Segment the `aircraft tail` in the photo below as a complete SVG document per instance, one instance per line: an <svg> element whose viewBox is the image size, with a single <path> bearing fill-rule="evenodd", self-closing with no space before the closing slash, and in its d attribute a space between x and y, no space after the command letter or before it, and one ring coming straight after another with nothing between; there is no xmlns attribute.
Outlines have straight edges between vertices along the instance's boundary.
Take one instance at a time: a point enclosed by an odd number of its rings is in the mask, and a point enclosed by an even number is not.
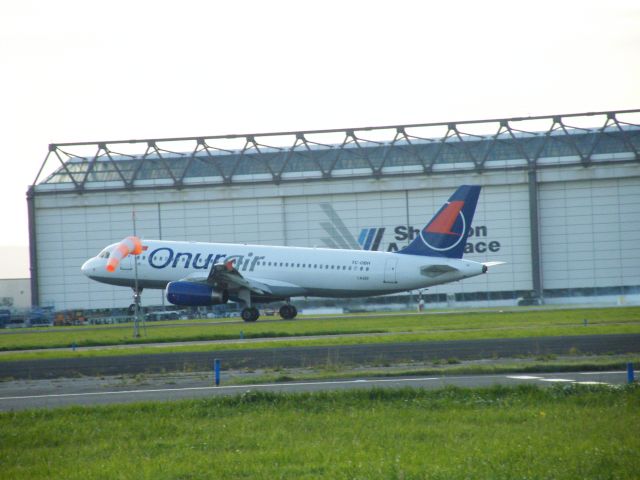
<svg viewBox="0 0 640 480"><path fill-rule="evenodd" d="M451 196L426 226L422 228L418 235L409 245L398 252L400 254L405 254L452 258L462 258L467 238L471 230L471 226L481 188L480 186L468 185L461 185Z"/></svg>

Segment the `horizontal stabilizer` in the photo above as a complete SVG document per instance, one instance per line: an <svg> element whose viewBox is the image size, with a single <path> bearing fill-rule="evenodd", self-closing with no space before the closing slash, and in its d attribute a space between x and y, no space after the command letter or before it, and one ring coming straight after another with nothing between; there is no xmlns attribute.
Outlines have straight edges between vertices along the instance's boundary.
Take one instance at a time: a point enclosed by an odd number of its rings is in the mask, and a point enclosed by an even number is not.
<svg viewBox="0 0 640 480"><path fill-rule="evenodd" d="M489 262L483 262L482 264L487 267L491 267L500 265L505 264L508 262L500 261L491 261Z"/></svg>

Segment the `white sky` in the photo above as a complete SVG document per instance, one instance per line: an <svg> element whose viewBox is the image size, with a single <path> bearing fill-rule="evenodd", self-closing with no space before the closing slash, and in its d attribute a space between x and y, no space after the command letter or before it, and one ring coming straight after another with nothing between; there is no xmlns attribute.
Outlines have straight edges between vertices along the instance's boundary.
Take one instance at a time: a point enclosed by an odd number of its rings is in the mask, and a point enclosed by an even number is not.
<svg viewBox="0 0 640 480"><path fill-rule="evenodd" d="M367 126L640 108L640 1L458 1L454 2L398 1L166 1L4 0L0 5L0 191L4 225L0 231L0 278L5 277L9 259L2 246L28 244L25 192L42 164L49 143Z"/></svg>

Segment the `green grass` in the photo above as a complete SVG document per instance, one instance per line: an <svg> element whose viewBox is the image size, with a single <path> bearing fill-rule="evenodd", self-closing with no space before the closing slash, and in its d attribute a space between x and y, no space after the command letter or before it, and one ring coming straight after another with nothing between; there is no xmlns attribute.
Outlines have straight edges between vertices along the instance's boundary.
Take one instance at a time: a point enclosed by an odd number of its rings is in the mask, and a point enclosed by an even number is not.
<svg viewBox="0 0 640 480"><path fill-rule="evenodd" d="M131 479L262 478L465 479L574 479L578 478L635 479L640 471L640 390L636 385L619 389L573 386L545 389L527 386L516 388L420 390L380 390L288 395L248 393L240 396L178 402L7 413L0 414L0 478Z"/></svg>
<svg viewBox="0 0 640 480"><path fill-rule="evenodd" d="M68 347L74 342L79 346L116 345L142 343L211 340L238 339L242 331L245 338L261 338L316 335L325 335L384 332L447 332L452 334L459 330L498 331L504 329L523 329L528 330L552 327L583 327L583 319L588 317L590 326L600 326L604 323L611 325L615 323L640 323L640 307L621 308L556 310L484 312L441 314L368 316L355 316L348 318L331 318L293 321L219 324L212 325L200 324L185 325L180 323L160 325L147 324L147 336L137 339L132 339L132 327L112 326L89 327L69 329L61 327L44 332L32 331L11 332L0 335L0 350L11 350Z"/></svg>
<svg viewBox="0 0 640 480"><path fill-rule="evenodd" d="M640 333L640 307L556 310L457 313L449 315L394 315L379 317L330 318L287 322L267 322L251 324L196 325L192 326L176 325L148 328L146 337L136 340L138 346L125 349L83 350L83 346L106 345L124 345L133 343L130 330L115 327L111 328L61 329L47 332L0 334L0 350L27 350L22 352L0 354L0 361L27 359L68 358L95 356L104 356L235 349L338 345L497 338L514 338L544 336ZM239 339L241 331L246 339L264 338L264 341L227 344L149 347L145 343L187 342L209 340ZM65 347L69 350L29 353L29 349ZM328 338L302 339L296 337L312 335ZM74 342L81 348L73 353L69 347ZM275 337L288 339L275 342L268 340ZM584 318L588 318L588 326L584 326ZM346 335L342 337L329 337L329 335ZM358 332L371 335L357 336Z"/></svg>

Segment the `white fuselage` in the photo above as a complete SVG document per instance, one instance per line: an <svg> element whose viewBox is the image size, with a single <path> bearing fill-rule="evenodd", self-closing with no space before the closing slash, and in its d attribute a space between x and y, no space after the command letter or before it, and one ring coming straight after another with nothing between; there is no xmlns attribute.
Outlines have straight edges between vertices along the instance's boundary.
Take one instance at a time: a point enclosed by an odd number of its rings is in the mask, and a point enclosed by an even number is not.
<svg viewBox="0 0 640 480"><path fill-rule="evenodd" d="M95 280L110 284L134 287L136 274L139 288L165 288L169 282L207 276L213 265L234 260L233 265L243 277L268 285L274 295L285 298L301 296L340 297L351 297L379 295L424 288L434 285L451 282L478 275L487 270L482 263L467 260L371 251L210 243L147 240L143 242L145 248L141 255L125 257L113 273L105 269L107 260L102 254L115 246L108 247L101 254L88 260L82 267L83 273ZM435 265L439 267L434 269L426 270Z"/></svg>

